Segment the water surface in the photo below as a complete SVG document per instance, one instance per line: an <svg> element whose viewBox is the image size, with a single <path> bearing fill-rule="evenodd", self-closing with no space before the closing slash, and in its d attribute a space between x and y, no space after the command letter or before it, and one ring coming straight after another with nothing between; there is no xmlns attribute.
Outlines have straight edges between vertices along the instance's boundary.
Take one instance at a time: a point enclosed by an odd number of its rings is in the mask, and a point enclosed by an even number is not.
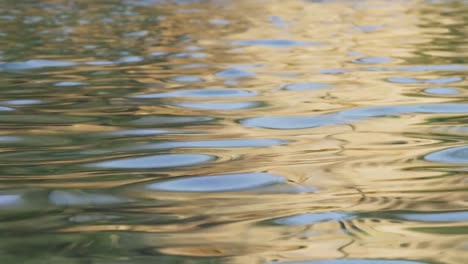
<svg viewBox="0 0 468 264"><path fill-rule="evenodd" d="M152 263L219 264L459 264L468 263L468 91L468 5L467 1L381 0L346 1L342 0L242 0L4 1L0 7L0 263L10 264L147 264Z"/></svg>

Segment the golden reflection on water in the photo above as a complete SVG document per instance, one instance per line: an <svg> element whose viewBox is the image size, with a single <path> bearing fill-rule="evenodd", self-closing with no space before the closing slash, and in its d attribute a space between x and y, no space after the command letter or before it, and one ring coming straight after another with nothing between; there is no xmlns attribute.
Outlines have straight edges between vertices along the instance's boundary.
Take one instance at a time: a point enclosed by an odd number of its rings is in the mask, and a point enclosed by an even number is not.
<svg viewBox="0 0 468 264"><path fill-rule="evenodd" d="M283 262L314 263L398 263L467 263L467 150L441 155L428 155L466 146L468 46L468 5L463 1L241 1L146 1L111 3L52 1L16 3L8 2L1 8L1 105L0 124L0 219L2 263L40 263L78 263L260 263ZM245 183L227 181L226 174L263 172ZM184 154L211 160L187 165ZM281 175L285 182L263 185L256 181L269 181ZM159 163L146 157L158 159L168 154L180 154ZM226 183L224 191L209 191ZM358 262L332 262L339 258ZM211 176L205 181L192 176ZM165 188L152 189L155 183ZM165 162L176 164L163 168Z"/></svg>

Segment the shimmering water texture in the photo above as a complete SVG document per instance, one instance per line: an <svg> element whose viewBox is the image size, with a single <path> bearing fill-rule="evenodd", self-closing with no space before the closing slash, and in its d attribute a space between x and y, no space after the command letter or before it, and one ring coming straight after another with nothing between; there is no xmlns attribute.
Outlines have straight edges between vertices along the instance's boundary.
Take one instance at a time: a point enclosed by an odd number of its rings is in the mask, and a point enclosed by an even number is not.
<svg viewBox="0 0 468 264"><path fill-rule="evenodd" d="M0 7L0 264L252 264L468 264L468 1L460 0L142 0L101 1L81 0L3 1Z"/></svg>

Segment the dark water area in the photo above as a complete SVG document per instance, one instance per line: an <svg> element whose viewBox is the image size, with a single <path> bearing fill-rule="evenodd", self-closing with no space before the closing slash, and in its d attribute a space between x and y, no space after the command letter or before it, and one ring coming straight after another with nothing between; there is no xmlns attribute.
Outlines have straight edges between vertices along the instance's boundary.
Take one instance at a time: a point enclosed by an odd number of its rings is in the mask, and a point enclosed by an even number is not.
<svg viewBox="0 0 468 264"><path fill-rule="evenodd" d="M21 1L0 0L0 264L145 264L154 263L207 264L468 264L468 1L381 0L356 1L322 0L173 0L71 1L67 0Z"/></svg>

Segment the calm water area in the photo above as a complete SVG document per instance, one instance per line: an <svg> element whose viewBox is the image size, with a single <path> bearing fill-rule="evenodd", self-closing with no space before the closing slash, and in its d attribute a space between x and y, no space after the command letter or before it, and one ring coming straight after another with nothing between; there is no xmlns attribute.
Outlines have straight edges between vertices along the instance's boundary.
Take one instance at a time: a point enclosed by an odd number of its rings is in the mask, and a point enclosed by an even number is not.
<svg viewBox="0 0 468 264"><path fill-rule="evenodd" d="M468 1L389 0L0 0L0 264L419 264L468 264Z"/></svg>

